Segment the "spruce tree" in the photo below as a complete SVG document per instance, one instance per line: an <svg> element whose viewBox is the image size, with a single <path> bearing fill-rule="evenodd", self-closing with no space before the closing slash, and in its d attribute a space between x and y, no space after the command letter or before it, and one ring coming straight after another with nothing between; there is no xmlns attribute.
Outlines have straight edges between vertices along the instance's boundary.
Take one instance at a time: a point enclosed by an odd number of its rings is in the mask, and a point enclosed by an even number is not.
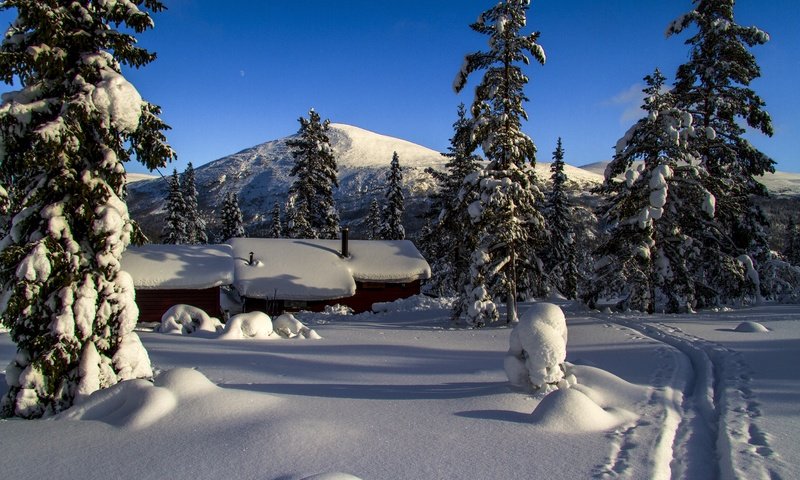
<svg viewBox="0 0 800 480"><path fill-rule="evenodd" d="M794 265L800 266L800 231L798 231L798 227L794 216L790 215L787 222L786 229L786 241L785 256L788 262Z"/></svg>
<svg viewBox="0 0 800 480"><path fill-rule="evenodd" d="M372 240L377 240L381 239L382 215L382 211L377 199L373 198L370 204L368 215L366 220L367 234L367 239Z"/></svg>
<svg viewBox="0 0 800 480"><path fill-rule="evenodd" d="M595 276L586 298L591 306L601 298L621 298L619 308L653 312L660 306L670 312L686 311L698 306L710 306L741 295L744 282L744 271L739 261L724 250L731 242L716 220L716 198L708 188L713 182L701 162L694 144L706 131L695 127L692 115L677 108L675 95L663 91L664 77L657 69L654 74L646 77L645 100L643 107L647 115L631 127L617 145L615 157L606 170L606 178L601 191L609 197L603 209L602 222L606 227L606 239L597 252L599 259Z"/></svg>
<svg viewBox="0 0 800 480"><path fill-rule="evenodd" d="M170 177L168 195L165 208L167 213L164 226L162 233L162 242L166 244L184 244L188 243L188 227L186 223L186 208L183 195L183 191L177 169L174 169L172 176Z"/></svg>
<svg viewBox="0 0 800 480"><path fill-rule="evenodd" d="M309 221L309 208L303 199L296 195L290 194L285 207L287 222L286 233L289 238L304 239L316 238L316 233Z"/></svg>
<svg viewBox="0 0 800 480"><path fill-rule="evenodd" d="M402 218L404 211L404 197L402 189L403 176L398 154L394 152L388 173L386 177L387 181L386 200L382 217L383 221L381 237L387 240L400 240L405 238L405 230L403 224Z"/></svg>
<svg viewBox="0 0 800 480"><path fill-rule="evenodd" d="M4 375L10 387L0 403L0 415L32 418L51 415L70 407L74 401L123 380L153 376L148 356L134 329L138 315L131 276L120 269L120 259L135 229L125 203L125 162L134 157L150 169L164 166L174 155L162 132L168 128L158 117L159 108L143 100L121 73L121 66L140 67L152 61L156 55L136 46L135 35L154 26L146 9L156 13L164 8L159 1L111 2L75 2L48 0L16 0L0 3L0 10L16 9L17 19L11 24L0 47L0 74L5 82L21 89L4 94L0 114L0 184L16 188L8 215L14 226L0 241L0 320L9 330L18 352Z"/></svg>
<svg viewBox="0 0 800 480"><path fill-rule="evenodd" d="M184 221L186 228L186 243L191 245L204 244L208 243L205 220L202 217L198 207L198 193L196 187L196 180L193 165L189 162L183 176L181 183L184 205Z"/></svg>
<svg viewBox="0 0 800 480"><path fill-rule="evenodd" d="M470 195L464 196L460 195L465 178L476 173L481 167L479 157L473 153L475 146L470 142L471 124L467 116L463 102L457 108L457 119L453 125L454 133L447 153L441 154L448 159L444 171L428 170L438 184L437 192L431 197L431 207L427 216L430 226L425 235L420 236L421 247L432 268L431 289L441 295L452 295L457 293L466 280L469 270L469 258L475 247L475 241L466 207L476 199ZM454 316L459 317L461 312L454 312Z"/></svg>
<svg viewBox="0 0 800 480"><path fill-rule="evenodd" d="M281 212L279 203L275 201L271 214L271 223L270 238L283 238L283 228L281 218Z"/></svg>
<svg viewBox="0 0 800 480"><path fill-rule="evenodd" d="M221 217L222 229L221 236L223 242L232 238L240 238L245 236L242 214L239 204L237 195L233 192L228 192L225 197L222 208Z"/></svg>
<svg viewBox="0 0 800 480"><path fill-rule="evenodd" d="M568 299L573 299L577 298L578 274L577 256L575 248L574 218L567 194L566 188L567 176L564 171L564 151L561 138L558 137L556 149L553 153L553 161L551 165L552 178L552 187L546 199L545 216L550 234L550 240L547 255L543 255L545 264L545 269L552 284Z"/></svg>
<svg viewBox="0 0 800 480"><path fill-rule="evenodd" d="M477 199L467 207L476 233L476 246L471 258L470 277L461 294L462 309L469 325L480 326L497 320L497 310L492 301L496 297L506 298L508 323L515 322L517 318L516 304L520 280L529 285L537 284L540 262L535 253L543 244L544 221L536 206L542 197L538 189L534 169L536 149L533 140L521 131L521 121L528 118L522 103L527 100L523 90L528 80L519 64L529 64L531 56L542 65L545 61L544 51L537 43L539 32L521 36L520 31L525 27L529 0L503 0L482 14L470 28L489 37L490 51L468 54L453 84L455 91L460 92L473 72L484 70L483 78L476 88L472 107L472 141L481 145L489 163L480 175L467 177L462 188L473 192Z"/></svg>
<svg viewBox="0 0 800 480"><path fill-rule="evenodd" d="M311 216L306 218L309 228L304 231L313 238L337 239L340 221L333 195L333 189L338 187L336 160L330 145L330 140L328 136L329 120L322 121L318 113L311 109L308 118L298 118L301 125L297 138L287 141L295 162L290 174L295 177L289 193L297 198L298 205L303 203Z"/></svg>
<svg viewBox="0 0 800 480"><path fill-rule="evenodd" d="M742 136L745 132L744 124L769 136L774 132L769 114L764 109L765 103L750 87L750 83L760 76L760 69L748 48L766 43L770 37L759 28L741 26L734 21L734 0L694 0L694 9L671 23L667 31L668 35L678 34L692 26L697 28L685 42L690 48L689 60L678 68L674 90L679 108L691 114L703 135L699 135L695 144L703 166L715 181L711 186L718 203L718 217L733 240L739 252L751 253L767 251L764 232L766 218L752 201L752 195L767 196L766 189L754 178L768 172L774 172L774 161L754 147Z"/></svg>

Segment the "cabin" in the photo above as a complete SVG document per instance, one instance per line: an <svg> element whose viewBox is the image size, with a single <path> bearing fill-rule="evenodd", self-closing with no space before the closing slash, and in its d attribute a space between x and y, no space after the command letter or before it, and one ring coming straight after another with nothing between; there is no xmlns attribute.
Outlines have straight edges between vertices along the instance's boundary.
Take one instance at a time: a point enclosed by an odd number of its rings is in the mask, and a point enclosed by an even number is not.
<svg viewBox="0 0 800 480"><path fill-rule="evenodd" d="M188 304L200 308L212 316L223 319L220 303L221 287L231 285L233 281L234 268L233 249L228 245L174 245L150 244L138 247L130 247L124 252L121 264L122 270L127 271L132 277L136 294L136 303L140 311L139 322L160 322L163 314L172 306L178 304Z"/></svg>
<svg viewBox="0 0 800 480"><path fill-rule="evenodd" d="M386 241L348 240L345 230L341 240L238 238L229 240L233 250L235 272L233 285L242 298L244 311L263 311L269 314L301 310L319 311L328 305L345 305L357 312L370 311L373 303L393 301L420 293L420 281L431 277L430 266L410 240Z"/></svg>

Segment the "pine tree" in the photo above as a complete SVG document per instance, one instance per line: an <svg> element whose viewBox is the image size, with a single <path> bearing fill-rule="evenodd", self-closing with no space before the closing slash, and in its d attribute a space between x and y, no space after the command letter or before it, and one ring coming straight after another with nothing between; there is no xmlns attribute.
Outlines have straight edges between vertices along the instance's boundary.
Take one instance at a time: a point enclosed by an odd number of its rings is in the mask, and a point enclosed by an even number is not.
<svg viewBox="0 0 800 480"><path fill-rule="evenodd" d="M162 241L166 244L184 244L188 243L188 227L186 223L186 208L183 195L183 191L177 169L174 169L172 176L170 177L169 184L168 196L166 200L166 210L167 214L162 234Z"/></svg>
<svg viewBox="0 0 800 480"><path fill-rule="evenodd" d="M373 198L370 204L369 211L366 221L367 231L367 239L372 240L377 240L381 239L382 214L380 206L377 199Z"/></svg>
<svg viewBox="0 0 800 480"><path fill-rule="evenodd" d="M242 214L239 204L237 195L233 192L228 192L225 197L222 208L221 217L222 229L221 236L223 242L232 238L240 238L245 236Z"/></svg>
<svg viewBox="0 0 800 480"><path fill-rule="evenodd" d="M304 239L315 238L315 232L309 221L309 208L303 199L295 195L290 194L286 204L285 210L287 218L287 236L290 238L295 238Z"/></svg>
<svg viewBox="0 0 800 480"><path fill-rule="evenodd" d="M785 256L788 262L796 266L800 266L800 231L798 231L798 227L794 217L790 215L786 227L786 243Z"/></svg>
<svg viewBox="0 0 800 480"><path fill-rule="evenodd" d="M198 193L196 187L195 173L191 162L189 162L185 171L181 182L184 205L184 222L186 226L186 243L191 245L204 244L208 243L208 239L206 231L206 224L202 217L198 207Z"/></svg>
<svg viewBox="0 0 800 480"><path fill-rule="evenodd" d="M471 107L474 143L480 144L490 164L479 175L467 177L462 188L473 193L479 199L468 206L477 240L471 259L470 276L461 296L462 308L470 325L480 326L497 320L497 310L491 299L495 297L505 297L507 304L507 322L515 322L517 318L516 304L520 280L529 287L539 283L541 263L534 252L543 244L544 221L536 206L541 199L534 171L536 149L532 140L521 131L521 121L528 118L522 104L527 100L523 90L528 78L523 74L520 64L530 64L529 53L540 65L545 63L545 53L537 41L540 32L520 36L520 30L525 26L529 0L504 0L482 14L471 27L476 32L489 36L490 51L468 54L453 86L457 93L463 89L470 74L485 69L482 80L475 90L475 97Z"/></svg>
<svg viewBox="0 0 800 480"><path fill-rule="evenodd" d="M388 173L386 177L387 180L386 201L382 216L383 221L381 237L387 240L401 240L405 238L405 230L403 225L402 218L404 211L404 197L402 189L403 176L398 154L394 152Z"/></svg>
<svg viewBox="0 0 800 480"><path fill-rule="evenodd" d="M279 203L275 202L272 210L271 217L271 223L270 238L283 238L283 228L281 218L281 212Z"/></svg>
<svg viewBox="0 0 800 480"><path fill-rule="evenodd" d="M766 250L766 239L763 231L766 226L766 219L751 199L752 194L766 196L766 189L754 178L768 172L774 172L774 161L755 148L742 136L745 132L742 123L769 136L774 132L769 114L764 109L765 103L749 86L752 81L760 76L760 70L748 47L765 44L770 37L758 28L741 26L734 21L734 0L694 0L695 8L671 23L667 31L668 35L677 34L694 25L698 30L684 42L691 47L689 60L678 68L674 90L677 100L677 107L691 114L698 128L705 134L698 136L696 146L703 166L715 181L711 189L718 201L718 218L734 241L739 252L762 252Z"/></svg>
<svg viewBox="0 0 800 480"><path fill-rule="evenodd" d="M304 231L313 238L337 239L340 222L333 195L333 189L338 188L337 167L328 135L330 120L322 121L318 113L311 108L308 119L301 117L299 121L301 125L297 138L286 141L296 162L290 174L295 177L289 193L297 197L298 205L303 203L311 216L306 218L310 228Z"/></svg>
<svg viewBox="0 0 800 480"><path fill-rule="evenodd" d="M431 281L431 289L441 295L452 295L457 293L466 280L469 270L469 258L475 247L475 238L471 235L470 218L465 207L475 200L474 196L460 196L461 189L466 177L473 175L481 168L479 157L473 153L475 147L470 142L471 123L466 116L466 110L463 102L457 108L457 121L453 124L454 132L447 153L441 154L448 159L444 172L431 169L427 170L438 183L437 192L431 196L431 204L430 211L426 216L430 226L420 240L420 245L425 257L429 259L433 273ZM454 316L459 317L461 312L454 312Z"/></svg>
<svg viewBox="0 0 800 480"><path fill-rule="evenodd" d="M140 67L155 59L155 55L137 46L135 35L154 26L148 13L138 6L144 2L81 2L18 0L0 3L0 10L16 9L17 19L10 25L0 49L0 74L6 83L19 85L20 89L4 94L0 114L0 185L14 185L16 192L8 217L13 219L13 229L0 242L0 317L17 346L17 355L5 371L9 388L0 405L0 416L40 417L60 412L95 391L127 379L152 377L148 355L133 329L138 316L131 277L119 267L121 257L135 229L125 203L125 164L132 156L149 168L163 167L175 154L165 142L159 107L142 100L135 88L121 74L121 65ZM143 6L156 13L164 8L158 0L147 0Z"/></svg>
<svg viewBox="0 0 800 480"><path fill-rule="evenodd" d="M564 152L561 138L558 138L556 149L553 153L553 162L551 166L552 187L546 200L545 215L549 231L551 235L547 255L544 255L545 269L549 273L550 281L568 300L577 298L578 273L577 257L575 247L574 219L567 196L566 187L567 177L564 171Z"/></svg>
<svg viewBox="0 0 800 480"><path fill-rule="evenodd" d="M657 69L654 74L646 77L645 100L643 108L648 115L636 123L617 144L616 155L606 171L606 179L601 191L610 197L603 209L602 221L607 227L606 240L598 251L597 271L587 298L590 306L603 297L622 298L619 307L653 313L658 305L671 312L691 310L696 306L708 306L742 294L744 272L739 260L723 251L722 246L731 243L716 221L716 198L707 187L713 181L700 162L694 144L706 131L695 128L692 115L675 107L675 98L672 92L663 92L664 77ZM616 180L624 174L624 181Z"/></svg>

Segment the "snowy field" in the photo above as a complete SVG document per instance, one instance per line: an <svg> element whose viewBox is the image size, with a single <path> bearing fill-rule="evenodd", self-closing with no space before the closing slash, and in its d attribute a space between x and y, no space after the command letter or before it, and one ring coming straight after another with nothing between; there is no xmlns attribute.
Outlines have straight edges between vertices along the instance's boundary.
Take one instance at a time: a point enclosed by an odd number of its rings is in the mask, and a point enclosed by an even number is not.
<svg viewBox="0 0 800 480"><path fill-rule="evenodd" d="M297 316L323 339L222 340L201 332L190 336L140 332L158 374L154 384L136 380L99 393L53 420L0 420L0 470L5 478L153 479L301 479L323 473L344 472L363 479L582 479L589 478L800 479L800 371L800 306L766 306L690 315L610 315L563 304L569 327L568 360L574 364L579 385L538 400L511 388L502 367L511 329L450 330L446 310L431 302L412 301L390 306L384 313L349 316L310 314ZM0 359L11 359L15 349L7 333L0 333ZM5 390L4 372L0 377L0 394ZM353 478L346 475L330 475L316 478Z"/></svg>

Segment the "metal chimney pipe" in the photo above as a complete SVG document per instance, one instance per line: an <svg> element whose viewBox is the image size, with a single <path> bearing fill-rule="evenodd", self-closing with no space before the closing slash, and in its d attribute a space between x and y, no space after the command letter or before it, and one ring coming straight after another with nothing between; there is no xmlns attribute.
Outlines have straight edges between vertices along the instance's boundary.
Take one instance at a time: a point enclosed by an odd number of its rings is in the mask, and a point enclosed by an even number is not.
<svg viewBox="0 0 800 480"><path fill-rule="evenodd" d="M249 252L249 258L248 265L253 265L254 263L254 252Z"/></svg>
<svg viewBox="0 0 800 480"><path fill-rule="evenodd" d="M349 228L343 227L341 230L341 257L345 258L349 257Z"/></svg>

